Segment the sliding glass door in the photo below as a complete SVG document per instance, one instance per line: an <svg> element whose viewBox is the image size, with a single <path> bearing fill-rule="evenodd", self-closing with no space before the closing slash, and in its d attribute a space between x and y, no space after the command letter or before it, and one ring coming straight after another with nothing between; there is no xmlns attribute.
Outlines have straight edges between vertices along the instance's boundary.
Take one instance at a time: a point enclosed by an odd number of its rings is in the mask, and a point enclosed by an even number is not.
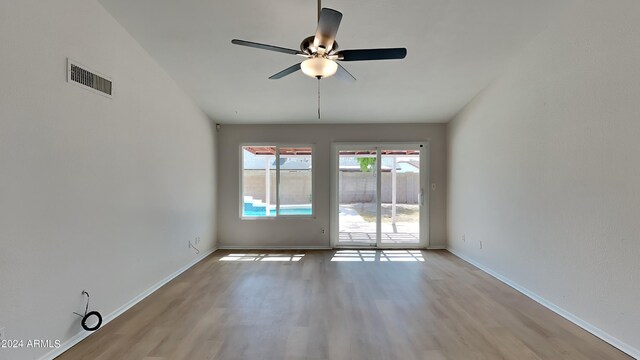
<svg viewBox="0 0 640 360"><path fill-rule="evenodd" d="M415 245L420 243L420 227L421 199L423 191L420 180L420 151L419 146L410 147L406 146L397 148L388 146L381 149L381 164L382 168L381 179L381 231L380 242L384 245Z"/></svg>
<svg viewBox="0 0 640 360"><path fill-rule="evenodd" d="M378 185L377 152L376 148L359 148L355 147L338 150L339 175L338 183L339 241L343 243L366 245L375 245L377 241L377 189Z"/></svg>
<svg viewBox="0 0 640 360"><path fill-rule="evenodd" d="M332 220L332 242L334 246L397 247L425 247L427 243L428 211L425 191L427 180L428 143L396 144L384 143L363 145L353 144L334 144Z"/></svg>

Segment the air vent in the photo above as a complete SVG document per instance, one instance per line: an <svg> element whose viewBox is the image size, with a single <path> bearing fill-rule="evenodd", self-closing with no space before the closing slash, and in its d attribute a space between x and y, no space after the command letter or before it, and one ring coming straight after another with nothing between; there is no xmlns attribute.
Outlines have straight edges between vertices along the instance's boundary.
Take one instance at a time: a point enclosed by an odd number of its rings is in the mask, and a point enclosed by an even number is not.
<svg viewBox="0 0 640 360"><path fill-rule="evenodd" d="M67 72L67 81L94 92L110 98L112 97L112 80L107 77L96 72L81 64L70 59L68 59Z"/></svg>

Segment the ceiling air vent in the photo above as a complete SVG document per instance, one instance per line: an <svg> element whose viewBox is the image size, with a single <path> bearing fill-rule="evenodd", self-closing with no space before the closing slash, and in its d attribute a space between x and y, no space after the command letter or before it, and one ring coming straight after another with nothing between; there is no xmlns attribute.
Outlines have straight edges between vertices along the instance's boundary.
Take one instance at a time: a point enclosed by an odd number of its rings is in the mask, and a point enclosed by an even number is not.
<svg viewBox="0 0 640 360"><path fill-rule="evenodd" d="M94 92L110 98L112 97L112 91L113 87L111 79L94 71L83 65L68 58L67 71L67 81Z"/></svg>

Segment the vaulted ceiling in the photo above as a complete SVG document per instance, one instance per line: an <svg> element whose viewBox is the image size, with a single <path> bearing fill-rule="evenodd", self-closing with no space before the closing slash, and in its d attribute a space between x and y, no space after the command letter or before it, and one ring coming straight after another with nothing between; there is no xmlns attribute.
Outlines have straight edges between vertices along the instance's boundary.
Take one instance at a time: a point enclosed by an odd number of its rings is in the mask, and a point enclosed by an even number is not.
<svg viewBox="0 0 640 360"><path fill-rule="evenodd" d="M343 64L358 80L354 83L345 83L336 78L321 80L322 120L317 119L317 81L298 72L279 80L268 80L269 76L300 61L301 57L231 45L230 39L237 38L297 49L302 39L315 33L317 4L312 0L235 0L231 1L197 0L99 0L103 5L163 67L214 121L224 123L293 123L446 122L497 76L510 56L534 36L554 15L566 10L567 2L554 0L325 0L322 5L343 12L343 17L337 38L341 49L388 47L407 47L407 59L390 61L348 62Z"/></svg>

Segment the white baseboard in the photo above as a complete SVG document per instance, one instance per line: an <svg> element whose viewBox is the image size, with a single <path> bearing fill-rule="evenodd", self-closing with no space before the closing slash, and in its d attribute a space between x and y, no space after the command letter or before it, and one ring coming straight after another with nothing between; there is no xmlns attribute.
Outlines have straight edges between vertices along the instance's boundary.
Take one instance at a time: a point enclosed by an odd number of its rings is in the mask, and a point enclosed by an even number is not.
<svg viewBox="0 0 640 360"><path fill-rule="evenodd" d="M120 307L111 313L103 317L102 327L108 323L135 305L160 288L211 254L218 249L212 249L200 255L192 261L172 274L157 283L125 304ZM46 360L53 359L60 355L93 333L94 332L82 331L71 338L62 343L60 347L51 351L40 358L40 360ZM100 331L99 328L96 332Z"/></svg>
<svg viewBox="0 0 640 360"><path fill-rule="evenodd" d="M444 245L436 245L434 246L429 246L428 245L427 250L445 250L448 248Z"/></svg>
<svg viewBox="0 0 640 360"><path fill-rule="evenodd" d="M640 350L629 345L600 329L566 310L543 298L535 293L523 287L504 276L468 257L450 248L447 248L448 251L463 260L469 263L518 291L552 311L568 320L623 352L636 359L640 359Z"/></svg>
<svg viewBox="0 0 640 360"><path fill-rule="evenodd" d="M330 250L332 247L320 246L219 246L218 249L221 250Z"/></svg>

